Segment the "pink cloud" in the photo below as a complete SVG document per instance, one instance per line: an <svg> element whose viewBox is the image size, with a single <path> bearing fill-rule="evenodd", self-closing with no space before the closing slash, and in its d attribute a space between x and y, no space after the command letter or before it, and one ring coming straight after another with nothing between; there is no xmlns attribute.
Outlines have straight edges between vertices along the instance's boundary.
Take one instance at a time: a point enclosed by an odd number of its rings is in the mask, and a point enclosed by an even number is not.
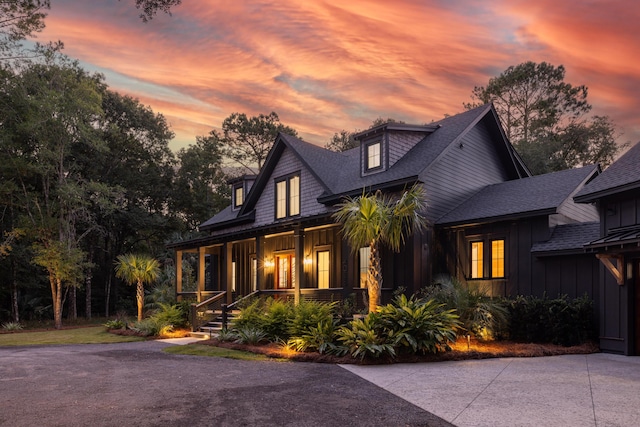
<svg viewBox="0 0 640 427"><path fill-rule="evenodd" d="M592 103L602 104L602 110L627 124L630 118L621 112L637 107L636 89L640 71L634 61L638 48L638 37L633 33L638 11L626 12L620 24L621 5L602 11L581 2L561 2L495 1L475 5L463 2L421 1L375 2L359 0L350 1L303 2L294 6L271 1L227 2L208 0L182 3L170 17L162 15L147 25L138 21L136 11L126 1L109 4L57 0L47 20L47 28L39 39L63 39L70 55L135 82L116 88L134 94L169 118L182 142L215 128L232 112L255 114L276 111L283 122L297 129L305 138L322 146L336 130L364 128L377 116L392 117L421 124L461 110L475 85L482 85L510 65L529 60L566 64L568 82L589 85ZM158 94L153 88L166 88L168 93Z"/></svg>

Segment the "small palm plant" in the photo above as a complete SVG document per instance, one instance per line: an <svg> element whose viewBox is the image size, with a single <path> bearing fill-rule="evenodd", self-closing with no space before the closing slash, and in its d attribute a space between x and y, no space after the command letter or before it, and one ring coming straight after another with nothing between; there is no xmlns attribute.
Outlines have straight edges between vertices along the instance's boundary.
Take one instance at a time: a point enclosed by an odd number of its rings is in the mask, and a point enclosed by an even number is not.
<svg viewBox="0 0 640 427"><path fill-rule="evenodd" d="M151 257L146 255L130 254L125 254L118 256L115 268L116 276L124 280L129 284L136 284L136 298L138 313L138 321L142 320L144 301L144 283L149 284L157 280L160 270L158 261Z"/></svg>
<svg viewBox="0 0 640 427"><path fill-rule="evenodd" d="M398 253L407 236L411 236L415 232L420 232L426 225L426 219L423 215L426 208L425 195L423 188L417 184L406 190L397 198L386 195L379 191L373 194L365 194L356 198L348 198L338 205L338 209L333 216L336 221L342 224L342 232L354 252L365 246L370 248L369 270L367 276L367 288L369 300L369 312L375 312L380 302L381 296L382 276L380 249L382 243Z"/></svg>

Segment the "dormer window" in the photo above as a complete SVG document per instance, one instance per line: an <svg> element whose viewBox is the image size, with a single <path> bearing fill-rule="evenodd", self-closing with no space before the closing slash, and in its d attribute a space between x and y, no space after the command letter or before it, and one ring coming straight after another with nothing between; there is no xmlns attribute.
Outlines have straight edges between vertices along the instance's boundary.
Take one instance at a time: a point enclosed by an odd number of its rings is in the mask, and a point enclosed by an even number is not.
<svg viewBox="0 0 640 427"><path fill-rule="evenodd" d="M375 169L381 167L381 141L376 141L366 146L366 169L369 170Z"/></svg>
<svg viewBox="0 0 640 427"><path fill-rule="evenodd" d="M234 187L233 192L233 205L234 209L237 209L241 207L243 203L244 195L244 190L242 186L243 185L239 185Z"/></svg>

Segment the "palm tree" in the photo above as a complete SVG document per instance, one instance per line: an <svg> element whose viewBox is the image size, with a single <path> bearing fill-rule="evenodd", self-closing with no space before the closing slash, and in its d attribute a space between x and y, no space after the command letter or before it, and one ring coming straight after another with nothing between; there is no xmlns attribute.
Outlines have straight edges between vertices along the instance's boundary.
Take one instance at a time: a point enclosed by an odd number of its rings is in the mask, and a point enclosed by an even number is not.
<svg viewBox="0 0 640 427"><path fill-rule="evenodd" d="M367 288L369 299L369 312L376 311L381 297L382 275L379 248L380 243L385 244L393 250L398 253L407 236L420 231L426 226L426 220L422 215L426 208L425 195L422 186L416 184L396 198L386 195L379 191L373 194L364 195L354 198L348 198L338 206L338 210L333 214L334 219L342 225L342 232L354 252L365 246L370 247L369 264L367 279Z"/></svg>
<svg viewBox="0 0 640 427"><path fill-rule="evenodd" d="M116 276L131 284L137 283L136 298L138 313L138 321L142 320L143 307L144 301L144 284L154 282L158 277L160 273L159 262L153 258L146 255L128 254L118 256L115 268Z"/></svg>

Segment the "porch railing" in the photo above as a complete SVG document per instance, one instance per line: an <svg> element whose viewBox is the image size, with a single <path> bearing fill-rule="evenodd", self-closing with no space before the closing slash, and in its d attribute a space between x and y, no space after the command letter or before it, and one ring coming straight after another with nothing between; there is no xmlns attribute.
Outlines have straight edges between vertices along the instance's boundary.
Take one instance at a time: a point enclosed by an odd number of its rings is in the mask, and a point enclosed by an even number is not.
<svg viewBox="0 0 640 427"><path fill-rule="evenodd" d="M221 308L222 314L222 329L226 329L228 325L228 316L230 312L238 307L240 303L249 299L256 296L259 296L261 292L259 289L247 295L242 297L230 304L222 304Z"/></svg>
<svg viewBox="0 0 640 427"><path fill-rule="evenodd" d="M214 314L217 309L222 310L222 302L226 295L226 291L220 291L215 293L215 295L202 302L196 304L192 304L191 307L190 319L191 323L192 331L198 331L201 325L214 318Z"/></svg>

